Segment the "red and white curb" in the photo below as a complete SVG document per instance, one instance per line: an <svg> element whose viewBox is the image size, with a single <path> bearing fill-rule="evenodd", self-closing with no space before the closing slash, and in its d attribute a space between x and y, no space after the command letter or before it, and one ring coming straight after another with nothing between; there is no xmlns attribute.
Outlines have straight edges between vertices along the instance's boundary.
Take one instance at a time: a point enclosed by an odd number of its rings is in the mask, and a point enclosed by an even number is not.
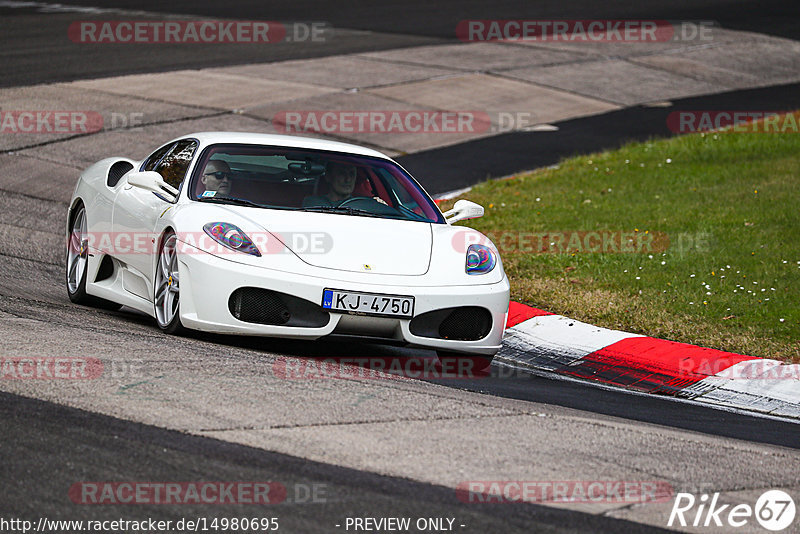
<svg viewBox="0 0 800 534"><path fill-rule="evenodd" d="M800 365L742 355L598 327L517 303L511 302L503 347L494 359L500 363L617 386L642 392L672 396L717 406L757 412L782 417L800 418Z"/></svg>

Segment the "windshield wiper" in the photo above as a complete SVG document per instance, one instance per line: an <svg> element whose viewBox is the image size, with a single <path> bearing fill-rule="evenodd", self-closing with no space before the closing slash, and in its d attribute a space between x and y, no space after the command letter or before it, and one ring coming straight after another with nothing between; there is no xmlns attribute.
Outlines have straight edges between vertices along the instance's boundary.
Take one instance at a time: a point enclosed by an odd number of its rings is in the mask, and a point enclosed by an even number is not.
<svg viewBox="0 0 800 534"><path fill-rule="evenodd" d="M232 204L244 206L264 208L266 206L244 199L237 198L231 197L201 197L196 200L203 202L208 202L224 204Z"/></svg>
<svg viewBox="0 0 800 534"><path fill-rule="evenodd" d="M327 213L342 213L350 215L360 215L379 218L382 218L383 216L366 210L344 206L311 206L300 209L303 211L309 211Z"/></svg>

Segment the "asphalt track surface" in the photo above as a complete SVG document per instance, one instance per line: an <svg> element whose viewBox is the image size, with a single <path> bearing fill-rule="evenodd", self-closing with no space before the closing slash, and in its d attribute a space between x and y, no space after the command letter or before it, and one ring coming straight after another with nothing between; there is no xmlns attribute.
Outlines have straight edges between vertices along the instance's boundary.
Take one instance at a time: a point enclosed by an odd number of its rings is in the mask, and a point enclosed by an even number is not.
<svg viewBox="0 0 800 534"><path fill-rule="evenodd" d="M730 29L751 31L795 39L800 38L800 3L783 0L746 1L742 0L682 0L667 2L660 0L599 2L584 0L574 2L510 0L493 2L448 0L440 2L395 0L376 2L369 0L338 2L310 0L200 2L184 1L169 2L124 0L98 2L67 0L59 3L66 6L96 6L112 9L213 18L280 21L321 21L334 27L370 33L337 33L324 42L298 42L271 44L265 46L235 45L203 46L202 52L192 45L162 46L155 55L149 45L118 44L99 48L66 41L67 28L72 21L130 18L153 19L152 15L126 17L111 13L50 13L43 15L37 7L19 8L0 7L0 63L4 65L0 86L10 86L146 72L157 72L183 68L197 68L306 58L456 41L455 28L459 21L473 19L620 19L712 21ZM49 59L41 62L43 53Z"/></svg>
<svg viewBox="0 0 800 534"><path fill-rule="evenodd" d="M0 515L35 518L45 515L67 519L93 519L253 515L247 507L117 507L79 507L66 498L67 489L77 480L279 480L289 487L326 484L328 500L317 503L285 503L274 507L285 532L330 532L346 516L458 517L466 532L656 532L657 528L606 516L534 505L466 507L456 499L452 488L304 459L302 450L289 455L63 406L57 390L42 395L53 402L0 392L0 455L5 496L0 501ZM394 2L350 4L346 10L321 2L246 3L170 3L168 12L210 17L329 21L335 27L374 31L368 38L355 32L324 48L290 46L258 51L223 47L201 55L182 47L154 57L132 47L94 56L80 48L53 43L44 27L76 20L76 14L41 14L35 9L0 8L4 86L139 72L318 56L453 40L454 23L464 18L581 17L717 20L727 27L798 38L797 6L789 2L683 2L608 3L604 4L547 2L496 2L489 10L480 2ZM63 261L58 253L65 202L27 196L20 190L2 192L0 219L13 228L0 234L0 316L15 321L4 337L54 354L81 339L124 352L143 346L163 346L174 367L191 367L193 359L224 354L226 364L235 365L255 359L370 354L374 347L341 343L270 343L267 350L260 340L196 334L179 340L161 335L149 319L137 313L96 311L69 304L63 288ZM766 445L764 449L796 458L800 443L800 425L526 375L508 373L495 366L490 377L470 382L437 382L477 402L489 396L504 404L543 406L558 416L590 418L624 433L631 428L655 439L669 431L682 443L694 440ZM480 180L554 162L566 154L616 146L628 140L664 134L664 109L635 107L603 116L560 123L558 132L516 133L407 156L402 161L413 173L444 177L441 182L425 185L434 192L456 189ZM686 109L726 108L747 101L751 108L790 109L800 107L798 86L790 85L689 99L680 103ZM158 3L110 2L106 6L159 12L163 9ZM752 481L738 482L735 468L726 482L729 487L759 487ZM36 236L33 247L21 247L16 241L21 232ZM555 471L569 468L571 458L551 458ZM677 465L693 460L680 449L671 460ZM404 354L403 350L386 348L379 354ZM445 167L445 161L460 161L460 168ZM168 409L162 420L181 417ZM437 384L420 383L412 387L424 390Z"/></svg>
<svg viewBox="0 0 800 534"><path fill-rule="evenodd" d="M3 477L7 484L0 514L37 521L39 517L102 520L153 518L176 521L182 518L212 517L279 517L280 531L297 532L333 532L346 516L399 517L455 517L468 528L455 528L463 532L651 532L660 530L627 521L555 509L533 504L475 506L461 502L452 489L338 467L206 438L200 438L30 399L0 393L0 419L5 434L15 438L0 442L0 453L5 460ZM140 481L183 480L221 481L226 480L280 481L286 488L286 501L269 506L233 505L208 506L185 504L178 506L138 505L134 514L127 505L87 506L76 512L75 505L64 496L75 480L102 481L110 478ZM305 488L316 488L317 502Z"/></svg>

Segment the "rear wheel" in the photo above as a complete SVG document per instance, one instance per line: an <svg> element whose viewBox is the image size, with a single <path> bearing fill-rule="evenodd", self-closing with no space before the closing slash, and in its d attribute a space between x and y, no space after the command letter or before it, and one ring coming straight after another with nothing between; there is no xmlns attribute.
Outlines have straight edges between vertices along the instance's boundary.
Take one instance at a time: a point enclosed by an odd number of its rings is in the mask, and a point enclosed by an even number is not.
<svg viewBox="0 0 800 534"><path fill-rule="evenodd" d="M88 260L88 235L86 213L85 207L80 203L73 214L69 233L67 237L66 258L66 285L68 296L73 303L113 310L119 309L122 305L103 299L88 295L86 291Z"/></svg>
<svg viewBox="0 0 800 534"><path fill-rule="evenodd" d="M164 236L159 254L154 286L155 290L154 306L157 323L160 329L169 334L178 334L185 330L180 320L180 290L177 253L177 239L174 233L170 233Z"/></svg>
<svg viewBox="0 0 800 534"><path fill-rule="evenodd" d="M465 378L472 376L487 376L494 356L487 356L446 351L440 350L436 350L437 357L444 370L449 370L458 374L458 376Z"/></svg>

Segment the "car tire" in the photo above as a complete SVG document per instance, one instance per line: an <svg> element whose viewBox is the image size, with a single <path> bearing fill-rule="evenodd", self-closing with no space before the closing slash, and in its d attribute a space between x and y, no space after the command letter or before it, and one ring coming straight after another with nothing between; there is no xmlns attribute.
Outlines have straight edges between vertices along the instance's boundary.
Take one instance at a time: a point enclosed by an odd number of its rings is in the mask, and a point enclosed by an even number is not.
<svg viewBox="0 0 800 534"><path fill-rule="evenodd" d="M154 310L157 324L162 331L168 334L178 335L186 331L180 320L180 286L178 273L177 242L176 235L172 232L168 232L163 237L159 251L154 280Z"/></svg>
<svg viewBox="0 0 800 534"><path fill-rule="evenodd" d="M479 355L437 350L437 357L443 368L463 370L476 376L487 376L494 356L489 356Z"/></svg>
<svg viewBox="0 0 800 534"><path fill-rule="evenodd" d="M88 262L88 247L87 242L88 236L86 212L84 205L79 203L71 214L69 228L66 241L66 262L65 277L67 293L71 302L82 305L95 307L114 311L122 308L120 304L86 294L86 289Z"/></svg>

